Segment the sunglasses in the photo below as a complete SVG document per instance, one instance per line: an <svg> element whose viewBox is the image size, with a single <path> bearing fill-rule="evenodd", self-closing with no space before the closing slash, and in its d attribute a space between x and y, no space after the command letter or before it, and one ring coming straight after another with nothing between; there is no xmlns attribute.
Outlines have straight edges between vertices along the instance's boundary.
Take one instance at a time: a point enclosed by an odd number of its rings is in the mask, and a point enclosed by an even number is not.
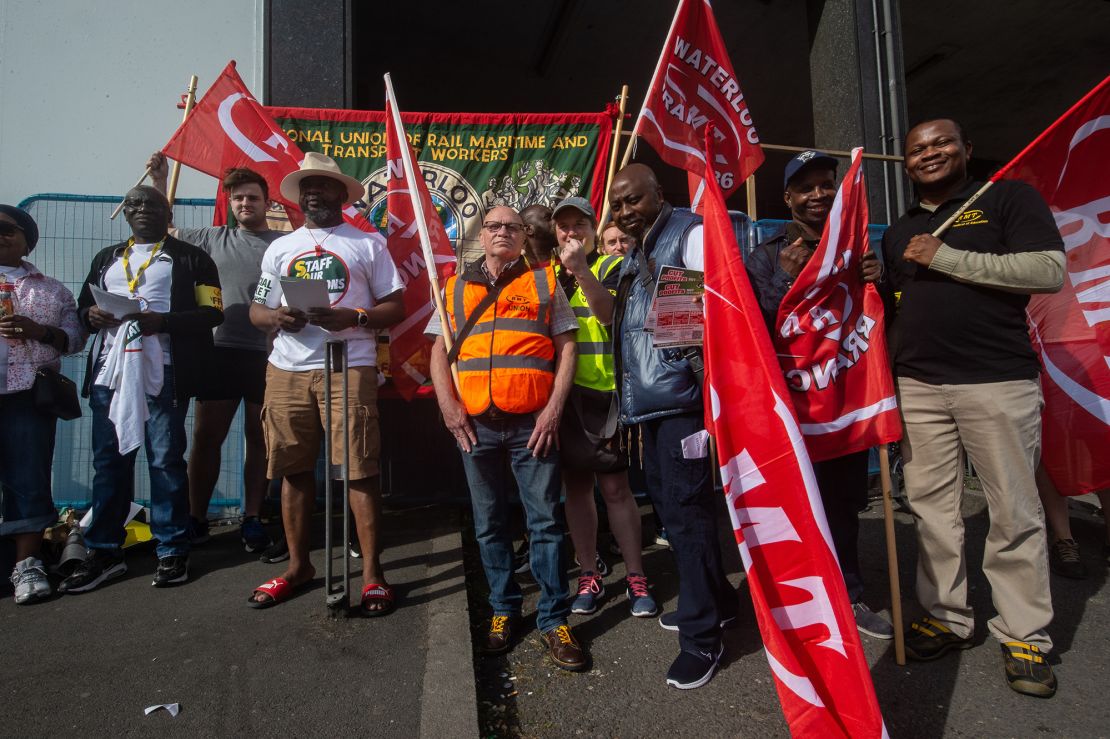
<svg viewBox="0 0 1110 739"><path fill-rule="evenodd" d="M5 222L0 222L0 236L7 237L13 236L17 231L24 232L23 228L17 224Z"/></svg>

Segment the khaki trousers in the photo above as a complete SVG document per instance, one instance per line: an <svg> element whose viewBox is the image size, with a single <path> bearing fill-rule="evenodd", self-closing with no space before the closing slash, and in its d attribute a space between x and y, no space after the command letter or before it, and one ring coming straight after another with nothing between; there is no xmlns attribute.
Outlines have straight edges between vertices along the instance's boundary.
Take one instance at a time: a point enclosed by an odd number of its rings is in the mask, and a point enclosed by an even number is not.
<svg viewBox="0 0 1110 739"><path fill-rule="evenodd" d="M918 554L916 589L919 602L926 611L963 638L972 635L975 617L968 605L963 520L961 514L965 450L979 476L988 505L990 525L985 544L983 570L991 586L996 615L988 622L989 631L1000 641L1024 640L1047 652L1053 644L1045 631L1053 616L1049 582L1045 523L1033 475L1039 458L1042 398L1039 383L1029 380L978 384L932 385L907 378L898 378L898 392L905 433L902 445L906 492L916 523Z"/></svg>

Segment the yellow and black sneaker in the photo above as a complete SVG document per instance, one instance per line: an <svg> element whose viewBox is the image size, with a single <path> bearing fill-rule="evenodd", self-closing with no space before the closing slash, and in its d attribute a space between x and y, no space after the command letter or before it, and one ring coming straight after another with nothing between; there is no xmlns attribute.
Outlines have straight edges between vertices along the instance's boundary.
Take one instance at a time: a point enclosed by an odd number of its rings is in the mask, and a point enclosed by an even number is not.
<svg viewBox="0 0 1110 739"><path fill-rule="evenodd" d="M905 633L905 648L906 654L910 659L918 661L929 661L937 659L952 649L969 649L974 645L971 638L960 637L937 620L926 616L912 623Z"/></svg>
<svg viewBox="0 0 1110 739"><path fill-rule="evenodd" d="M1017 692L1037 697L1048 698L1054 696L1057 686L1057 680L1043 652L1035 645L1019 641L1010 641L1000 645L1002 650L1006 677L1010 688Z"/></svg>

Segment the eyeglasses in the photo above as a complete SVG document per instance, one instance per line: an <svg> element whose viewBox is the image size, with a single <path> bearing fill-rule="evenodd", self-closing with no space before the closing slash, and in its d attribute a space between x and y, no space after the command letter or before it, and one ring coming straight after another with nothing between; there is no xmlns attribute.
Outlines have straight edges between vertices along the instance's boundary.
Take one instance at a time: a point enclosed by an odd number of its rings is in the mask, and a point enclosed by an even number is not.
<svg viewBox="0 0 1110 739"><path fill-rule="evenodd" d="M23 228L17 224L5 222L0 222L0 236L9 237L15 235L16 231L24 232Z"/></svg>
<svg viewBox="0 0 1110 739"><path fill-rule="evenodd" d="M524 228L522 224L507 222L499 222L492 221L483 223L483 227L488 233L495 234L504 228L511 235L515 235L522 232Z"/></svg>

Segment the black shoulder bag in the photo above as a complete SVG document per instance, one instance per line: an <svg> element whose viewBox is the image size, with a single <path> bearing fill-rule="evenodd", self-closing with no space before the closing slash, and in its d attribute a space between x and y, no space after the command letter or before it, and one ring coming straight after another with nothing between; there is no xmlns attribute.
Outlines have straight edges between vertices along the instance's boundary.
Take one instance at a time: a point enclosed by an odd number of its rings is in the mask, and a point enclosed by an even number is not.
<svg viewBox="0 0 1110 739"><path fill-rule="evenodd" d="M73 420L81 417L82 413L79 402L76 384L63 374L47 366L38 368L31 391L33 403L37 411L54 416L62 420Z"/></svg>

